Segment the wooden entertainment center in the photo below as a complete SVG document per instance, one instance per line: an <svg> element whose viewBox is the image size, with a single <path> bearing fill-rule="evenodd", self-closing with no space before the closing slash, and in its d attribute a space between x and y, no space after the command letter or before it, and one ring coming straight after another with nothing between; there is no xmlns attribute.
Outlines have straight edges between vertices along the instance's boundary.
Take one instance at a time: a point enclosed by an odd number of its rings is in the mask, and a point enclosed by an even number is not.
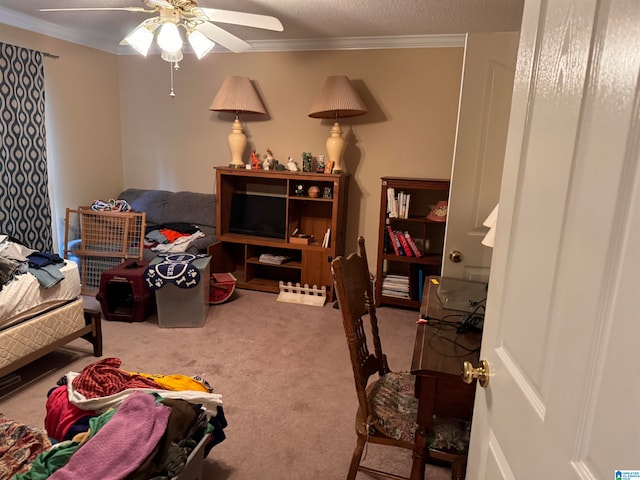
<svg viewBox="0 0 640 480"><path fill-rule="evenodd" d="M216 230L217 242L208 249L212 256L212 272L231 272L237 278L237 287L247 289L278 293L280 281L327 288L327 298L333 301L334 295L330 264L334 257L344 254L347 192L349 176L345 174L325 174L255 169L247 170L216 166ZM271 205L273 197L283 199L280 213L262 212L264 222L283 224L283 231L273 235L274 226L262 225L251 233L244 233L238 207L239 199L249 197L254 204ZM259 260L262 255L281 256L287 258L282 264L272 264ZM323 239L329 235L328 245L323 247ZM260 236L261 231L268 231L270 236ZM247 216L255 217L254 212L245 212Z"/></svg>

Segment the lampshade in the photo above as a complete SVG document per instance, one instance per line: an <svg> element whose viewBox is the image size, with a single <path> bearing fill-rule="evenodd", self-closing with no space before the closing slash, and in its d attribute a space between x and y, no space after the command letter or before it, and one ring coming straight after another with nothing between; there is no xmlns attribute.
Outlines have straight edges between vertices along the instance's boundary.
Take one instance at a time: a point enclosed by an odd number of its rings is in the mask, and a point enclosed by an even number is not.
<svg viewBox="0 0 640 480"><path fill-rule="evenodd" d="M235 119L232 127L232 131L228 137L229 147L232 155L232 159L229 166L233 168L245 168L242 156L247 144L246 136L244 134L238 116L241 113L252 113L265 114L266 111L263 104L253 86L249 78L240 76L227 76L211 104L209 110L235 113Z"/></svg>
<svg viewBox="0 0 640 480"><path fill-rule="evenodd" d="M249 78L240 76L227 76L224 81L208 109L218 111L238 113L254 113L265 114L266 111Z"/></svg>
<svg viewBox="0 0 640 480"><path fill-rule="evenodd" d="M329 76L314 101L309 112L308 116L312 118L342 118L361 115L367 113L367 109L360 97L353 87L347 76Z"/></svg>
<svg viewBox="0 0 640 480"><path fill-rule="evenodd" d="M314 118L331 118L336 119L326 143L329 164L333 166L333 173L343 173L342 157L345 147L345 142L342 136L342 132L338 119L342 117L350 117L366 114L368 110L346 76L329 76L314 101L309 112L308 116Z"/></svg>

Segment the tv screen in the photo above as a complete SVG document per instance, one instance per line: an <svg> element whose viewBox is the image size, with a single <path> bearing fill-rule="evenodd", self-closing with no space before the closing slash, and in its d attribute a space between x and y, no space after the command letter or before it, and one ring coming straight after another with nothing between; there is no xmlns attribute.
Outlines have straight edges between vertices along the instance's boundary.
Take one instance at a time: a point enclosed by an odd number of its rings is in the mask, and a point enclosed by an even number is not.
<svg viewBox="0 0 640 480"><path fill-rule="evenodd" d="M286 197L258 195L241 193L233 193L231 201L230 220L229 232L241 234L281 239L285 239L286 235Z"/></svg>

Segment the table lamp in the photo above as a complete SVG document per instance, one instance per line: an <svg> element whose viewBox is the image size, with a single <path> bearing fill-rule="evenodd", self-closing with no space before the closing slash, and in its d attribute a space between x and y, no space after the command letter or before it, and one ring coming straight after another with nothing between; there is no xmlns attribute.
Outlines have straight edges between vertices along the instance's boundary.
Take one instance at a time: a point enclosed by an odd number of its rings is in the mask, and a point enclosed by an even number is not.
<svg viewBox="0 0 640 480"><path fill-rule="evenodd" d="M339 117L348 117L366 114L368 110L346 76L329 76L313 103L308 116L312 118L319 118L324 119L331 118L335 120L330 136L325 143L329 162L333 162L333 173L343 173L342 157L345 147L345 142L339 122Z"/></svg>
<svg viewBox="0 0 640 480"><path fill-rule="evenodd" d="M251 113L266 114L265 108L249 78L240 76L227 76L212 102L208 110L224 112L231 112L235 114L235 119L232 127L232 131L228 137L229 148L231 152L232 160L228 167L235 168L245 168L245 164L242 159L242 156L247 144L247 138L243 132L239 117L239 113Z"/></svg>

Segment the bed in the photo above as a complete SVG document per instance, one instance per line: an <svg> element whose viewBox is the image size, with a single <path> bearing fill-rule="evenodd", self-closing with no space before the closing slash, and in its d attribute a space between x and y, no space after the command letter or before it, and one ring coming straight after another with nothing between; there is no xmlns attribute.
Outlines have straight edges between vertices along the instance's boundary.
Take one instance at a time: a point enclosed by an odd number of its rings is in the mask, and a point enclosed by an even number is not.
<svg viewBox="0 0 640 480"><path fill-rule="evenodd" d="M84 309L82 297L80 295L80 280L77 263L67 260L60 271L65 277L62 281L47 289L41 288L36 277L29 273L19 274L5 284L0 292L0 378L9 374L48 353L55 350L77 338L81 337L92 343L94 356L102 356L102 340L100 320L100 312Z"/></svg>

